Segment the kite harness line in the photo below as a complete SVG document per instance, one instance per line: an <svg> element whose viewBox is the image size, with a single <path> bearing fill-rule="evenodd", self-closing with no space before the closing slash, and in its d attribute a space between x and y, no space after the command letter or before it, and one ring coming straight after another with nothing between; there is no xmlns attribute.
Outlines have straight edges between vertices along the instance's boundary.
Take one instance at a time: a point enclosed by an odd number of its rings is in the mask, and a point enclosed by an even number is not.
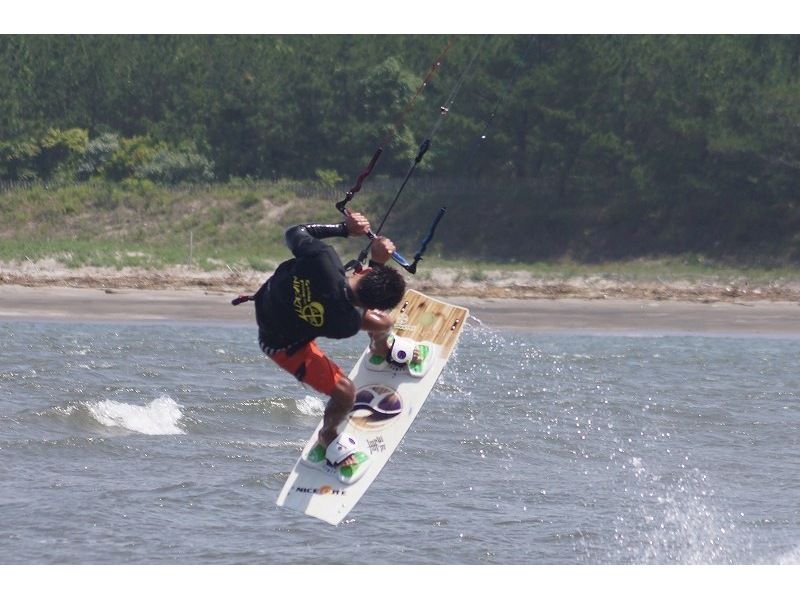
<svg viewBox="0 0 800 598"><path fill-rule="evenodd" d="M383 152L385 146L392 142L403 122L419 96L429 84L455 41L454 38L450 38L444 48L434 60L424 78L412 97L407 103L397 120L391 126L386 136L380 143L366 167L358 176L355 183L347 193L342 201L336 203L336 209L346 215L349 211L346 206L361 189L364 181L372 172ZM398 263L412 273L416 271L416 263L422 258L418 251L419 257L415 256L415 262L411 264L395 251L392 256ZM241 294L230 302L235 306L255 299L255 295ZM429 140L421 149L415 162L419 163L430 145ZM371 240L375 239L377 235L369 230L368 235ZM432 235L440 216L430 231ZM347 269L352 269L351 265L355 260L347 265ZM357 261L359 268L361 263Z"/></svg>
<svg viewBox="0 0 800 598"><path fill-rule="evenodd" d="M349 212L347 205L361 189L363 182L371 173L382 153L385 145L391 143L411 108L423 91L427 87L455 40L450 39L445 47L433 62L420 86L405 107L397 121L392 125L386 137L379 146L367 166L357 178L355 185L345 194L345 198L335 204L336 209L346 216ZM389 209L386 213L377 231L366 231L370 242L360 254L358 258L349 262L345 266L345 270L358 270L366 259L372 241L377 237L394 205L416 166L420 162L430 146L430 139L426 139L421 145L418 152L406 177ZM392 259L409 272L413 265L396 251L391 254ZM446 114L447 108L442 107L442 112Z"/></svg>
<svg viewBox="0 0 800 598"><path fill-rule="evenodd" d="M432 139L448 114L454 101L457 96L482 49L483 42L481 42L468 64L463 70L455 85L444 103L439 107L439 115L427 137L423 140L413 161L393 200L384 215L376 231L368 231L367 235L370 241L359 254L359 256L345 265L345 270L358 270L366 260L372 242L380 233L389 215L392 211L410 178L430 147ZM412 275L416 273L417 266L434 235L437 226L446 212L446 207L442 207L435 217L427 235L421 243L420 247L414 256L414 261L410 262L396 251L392 254L391 258ZM349 191L344 200L336 204L336 208L344 214L347 214L345 206L352 199L352 195ZM376 159L374 157L367 170L371 171ZM357 184L358 189L364 178L359 177Z"/></svg>

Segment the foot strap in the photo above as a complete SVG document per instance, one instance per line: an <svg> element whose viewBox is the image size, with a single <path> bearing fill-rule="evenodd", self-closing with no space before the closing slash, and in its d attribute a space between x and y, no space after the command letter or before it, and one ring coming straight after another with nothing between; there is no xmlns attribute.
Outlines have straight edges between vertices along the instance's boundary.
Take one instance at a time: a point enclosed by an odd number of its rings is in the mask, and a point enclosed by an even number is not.
<svg viewBox="0 0 800 598"><path fill-rule="evenodd" d="M324 471L331 467L335 468L335 475L343 484L352 484L359 480L366 472L371 462L367 454L359 450L355 439L345 434L338 436L326 449L318 441L306 457L308 463ZM352 456L352 462L347 465L339 465L345 460Z"/></svg>
<svg viewBox="0 0 800 598"><path fill-rule="evenodd" d="M325 456L327 461L333 466L337 466L358 451L358 444L355 438L347 434L341 434L330 443L326 449Z"/></svg>
<svg viewBox="0 0 800 598"><path fill-rule="evenodd" d="M390 353L388 357L392 362L399 364L407 364L412 360L416 346L416 341L410 338L395 336L392 344Z"/></svg>

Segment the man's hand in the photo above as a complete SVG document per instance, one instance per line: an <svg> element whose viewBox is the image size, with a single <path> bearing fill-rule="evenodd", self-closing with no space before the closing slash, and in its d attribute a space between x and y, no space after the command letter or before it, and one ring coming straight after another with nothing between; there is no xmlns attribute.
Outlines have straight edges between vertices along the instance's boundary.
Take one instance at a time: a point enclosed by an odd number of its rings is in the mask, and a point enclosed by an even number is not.
<svg viewBox="0 0 800 598"><path fill-rule="evenodd" d="M392 254L396 249L395 245L389 238L379 236L374 239L371 245L371 260L381 264L385 264L390 259Z"/></svg>
<svg viewBox="0 0 800 598"><path fill-rule="evenodd" d="M370 225L366 217L357 212L347 212L345 220L348 236L364 236L370 229Z"/></svg>

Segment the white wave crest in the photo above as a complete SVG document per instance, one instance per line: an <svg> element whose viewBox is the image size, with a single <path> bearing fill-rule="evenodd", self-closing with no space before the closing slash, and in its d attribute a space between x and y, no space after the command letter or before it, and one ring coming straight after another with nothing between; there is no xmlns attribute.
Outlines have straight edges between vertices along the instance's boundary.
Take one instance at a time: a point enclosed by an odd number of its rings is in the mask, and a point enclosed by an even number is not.
<svg viewBox="0 0 800 598"><path fill-rule="evenodd" d="M325 407L325 402L321 399L317 397L307 395L302 399L296 402L297 408L303 415L314 416L319 416L323 415Z"/></svg>
<svg viewBox="0 0 800 598"><path fill-rule="evenodd" d="M123 403L112 400L106 400L88 405L89 412L100 424L110 427L118 427L143 434L150 435L161 435L184 434L186 433L176 425L182 416L180 406L171 397L163 395L144 406Z"/></svg>

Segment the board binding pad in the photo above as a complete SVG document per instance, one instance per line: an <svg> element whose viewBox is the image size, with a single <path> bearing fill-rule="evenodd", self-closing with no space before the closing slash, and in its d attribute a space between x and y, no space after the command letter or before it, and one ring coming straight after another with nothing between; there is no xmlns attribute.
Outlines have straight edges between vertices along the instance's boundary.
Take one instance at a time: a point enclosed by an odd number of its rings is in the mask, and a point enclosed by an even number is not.
<svg viewBox="0 0 800 598"><path fill-rule="evenodd" d="M278 497L276 504L336 525L343 520L363 495L388 461L419 412L450 357L469 313L467 309L434 299L414 290L408 290L400 303L391 313L395 323L393 334L414 342L408 346L423 347L427 354L421 361L422 368L415 373L405 365L390 364L383 355L376 357L367 347L360 357L349 376L357 388L356 401L348 419L338 431L356 438L360 451L369 456L369 462L360 478L350 483L341 479L341 472L323 459L314 459L311 453L316 450L321 420L306 444Z"/></svg>
<svg viewBox="0 0 800 598"><path fill-rule="evenodd" d="M383 371L389 369L403 372L413 377L422 378L428 371L433 363L436 352L436 345L428 341L416 342L414 339L397 335L390 335L388 342L390 346L400 344L401 341L408 341L409 348L405 351L418 351L418 360L413 360L409 354L408 360L404 362L394 359L394 349L388 356L371 352L365 364L366 368L373 371Z"/></svg>
<svg viewBox="0 0 800 598"><path fill-rule="evenodd" d="M307 466L317 469L337 478L343 484L353 484L365 474L369 467L369 456L361 450L353 452L354 463L346 465L333 464L327 457L327 450L317 441L309 452L303 454L301 458ZM341 436L349 437L349 435L345 434Z"/></svg>

